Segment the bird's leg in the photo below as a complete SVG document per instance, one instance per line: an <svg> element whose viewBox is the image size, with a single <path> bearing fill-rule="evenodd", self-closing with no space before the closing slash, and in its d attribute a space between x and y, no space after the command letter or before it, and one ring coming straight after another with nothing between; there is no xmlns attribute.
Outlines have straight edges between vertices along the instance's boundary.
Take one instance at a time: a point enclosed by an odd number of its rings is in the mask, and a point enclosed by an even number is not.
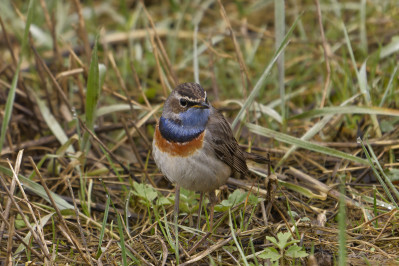
<svg viewBox="0 0 399 266"><path fill-rule="evenodd" d="M197 223L197 230L199 230L200 226L201 213L202 209L202 204L203 200L204 192L200 192L199 208L198 211L197 220L198 218Z"/></svg>
<svg viewBox="0 0 399 266"><path fill-rule="evenodd" d="M177 184L176 183L175 190L175 197L174 214L174 221L177 226L178 221L179 209L180 192L180 186Z"/></svg>
<svg viewBox="0 0 399 266"><path fill-rule="evenodd" d="M177 184L176 183L175 190L175 197L174 214L175 232L176 242L176 247L175 245L176 252L177 257L178 255L179 248L178 239L178 224L179 208L180 190L180 186Z"/></svg>
<svg viewBox="0 0 399 266"><path fill-rule="evenodd" d="M209 193L210 207L210 228L209 232L212 232L213 228L213 222L214 212L214 208L217 202L217 198L215 192L216 191L213 191Z"/></svg>

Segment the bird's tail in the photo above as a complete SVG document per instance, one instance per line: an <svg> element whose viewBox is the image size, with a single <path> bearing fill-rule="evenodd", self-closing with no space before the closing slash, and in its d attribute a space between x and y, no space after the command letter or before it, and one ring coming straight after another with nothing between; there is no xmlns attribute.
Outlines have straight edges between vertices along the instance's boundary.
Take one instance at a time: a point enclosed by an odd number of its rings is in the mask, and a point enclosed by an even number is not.
<svg viewBox="0 0 399 266"><path fill-rule="evenodd" d="M247 151L243 151L244 153L245 158L248 160L254 161L254 162L262 164L266 164L270 162L270 159L258 154L246 152Z"/></svg>

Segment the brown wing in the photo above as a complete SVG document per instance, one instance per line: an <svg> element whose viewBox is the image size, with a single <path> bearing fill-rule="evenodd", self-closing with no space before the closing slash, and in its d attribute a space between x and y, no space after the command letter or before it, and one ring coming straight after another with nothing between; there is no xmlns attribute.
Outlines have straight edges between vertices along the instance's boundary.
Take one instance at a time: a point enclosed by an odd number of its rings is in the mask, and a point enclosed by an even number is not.
<svg viewBox="0 0 399 266"><path fill-rule="evenodd" d="M246 159L244 153L240 148L234 136L231 128L229 124L221 113L215 109L216 108L211 107L211 113L208 121L207 128L210 132L210 138L212 138L209 142L215 153L218 158L225 163L230 166L233 171L238 172L242 174L246 174L248 170L246 163Z"/></svg>

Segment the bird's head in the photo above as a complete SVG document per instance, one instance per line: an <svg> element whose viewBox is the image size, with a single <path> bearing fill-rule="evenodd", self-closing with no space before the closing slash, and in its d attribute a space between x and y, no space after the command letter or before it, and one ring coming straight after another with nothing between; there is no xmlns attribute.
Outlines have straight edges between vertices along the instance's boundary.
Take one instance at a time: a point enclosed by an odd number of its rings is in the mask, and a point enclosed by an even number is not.
<svg viewBox="0 0 399 266"><path fill-rule="evenodd" d="M161 116L165 119L171 120L181 125L183 128L188 127L195 127L197 128L202 127L204 128L208 120L211 105L208 101L206 93L200 85L196 83L184 83L179 85L175 88L167 99L164 106L164 110Z"/></svg>

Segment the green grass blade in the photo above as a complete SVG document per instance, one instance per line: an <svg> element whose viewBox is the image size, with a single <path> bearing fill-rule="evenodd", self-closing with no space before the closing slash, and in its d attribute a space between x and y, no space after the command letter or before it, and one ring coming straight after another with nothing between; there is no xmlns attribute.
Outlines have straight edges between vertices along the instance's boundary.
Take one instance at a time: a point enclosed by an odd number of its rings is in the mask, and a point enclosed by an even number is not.
<svg viewBox="0 0 399 266"><path fill-rule="evenodd" d="M384 104L388 94L391 90L392 89L393 81L396 76L396 74L398 70L399 65L396 65L396 66L393 71L390 77L390 79L388 83L387 87L384 93L380 102L379 107L382 107Z"/></svg>
<svg viewBox="0 0 399 266"><path fill-rule="evenodd" d="M384 208L390 210L394 209L396 207L384 200L374 199L374 197L372 197L353 191L351 191L352 194L356 196L359 196L363 201L374 205L374 204L378 207ZM375 195L377 196L381 195L380 194L378 190L373 188L373 193L377 194ZM369 216L368 217L369 221L370 220L375 217ZM382 197L383 199L383 196Z"/></svg>
<svg viewBox="0 0 399 266"><path fill-rule="evenodd" d="M120 103L122 104L117 104L99 107L96 112L96 116L99 117L114 113L124 111L130 111L131 109L129 104L124 104ZM140 106L136 105L133 104L133 109L136 110L140 110L144 109Z"/></svg>
<svg viewBox="0 0 399 266"><path fill-rule="evenodd" d="M253 47L247 56L245 56L245 61L247 65L253 64L254 59L257 52L261 44L262 38L266 30L266 26L262 26L260 29L260 30L256 37L255 36Z"/></svg>
<svg viewBox="0 0 399 266"><path fill-rule="evenodd" d="M366 20L366 0L361 0L360 7L360 45L362 50L366 53L367 53L368 49L367 35Z"/></svg>
<svg viewBox="0 0 399 266"><path fill-rule="evenodd" d="M298 17L285 36L280 46L277 50L269 63L259 79L248 97L245 101L239 112L234 120L232 124L232 128L235 128L238 123L242 118L246 109L252 104L255 98L258 94L260 90L263 86L267 76L268 76L274 64L289 42L289 38L295 28L300 17Z"/></svg>
<svg viewBox="0 0 399 266"><path fill-rule="evenodd" d="M399 110L387 108L376 107L354 106L347 106L343 107L327 107L319 109L314 109L289 118L289 120L296 120L296 119L300 120L305 118L309 118L318 117L331 114L361 114L376 115L399 116Z"/></svg>
<svg viewBox="0 0 399 266"><path fill-rule="evenodd" d="M246 259L246 257L243 250L242 249L241 245L239 243L235 234L232 220L231 215L231 210L229 207L229 224L232 236L236 245L237 249L238 249L242 259L244 263L244 265L249 265Z"/></svg>
<svg viewBox="0 0 399 266"><path fill-rule="evenodd" d="M379 173L375 167L373 161L378 164L378 159L375 155L370 148L370 153L371 151L373 155L374 154L373 159L372 158L369 153L362 140L359 138L358 140L361 144L364 152L368 160L368 163L369 165L372 169L374 173L384 190L389 199L394 206L398 209L399 209L399 207L395 200L394 199L387 186ZM397 192L396 188L393 185L390 181L388 177L386 177L393 188L393 191ZM371 146L368 147L371 148Z"/></svg>
<svg viewBox="0 0 399 266"><path fill-rule="evenodd" d="M100 92L100 72L99 68L97 51L98 47L97 38L96 39L92 53L88 77L87 86L85 110L85 119L86 125L89 130L93 131L96 114L95 114ZM83 149L86 153L90 147L89 140L89 133L85 132L83 139Z"/></svg>
<svg viewBox="0 0 399 266"><path fill-rule="evenodd" d="M11 117L14 101L18 78L20 69L21 61L20 61L17 66L12 82L10 90L8 94L7 100L5 108L4 117L2 123L0 141L0 151L1 153L2 149L4 142L9 122Z"/></svg>
<svg viewBox="0 0 399 266"><path fill-rule="evenodd" d="M323 200L323 201L327 199L327 195L326 194L321 192L318 194L313 193L312 190L304 187L299 184L295 184L285 181L278 179L277 180L278 184L298 193L310 199L316 199ZM259 171L250 168L250 171L257 174L258 175L263 177L265 178L269 177L267 175Z"/></svg>
<svg viewBox="0 0 399 266"><path fill-rule="evenodd" d="M272 108L268 107L267 105L257 104L252 107L255 107L257 110L259 107L259 111L263 114L277 121L278 123L283 124L283 119L281 115Z"/></svg>
<svg viewBox="0 0 399 266"><path fill-rule="evenodd" d="M327 147L323 146L307 141L296 138L276 131L256 125L252 124L247 124L247 126L251 132L264 136L275 139L279 141L293 145L295 145L299 147L331 156L340 158L352 161L358 163L366 165L368 164L367 160L346 153Z"/></svg>
<svg viewBox="0 0 399 266"><path fill-rule="evenodd" d="M159 215L155 215L155 218L158 224L163 235L166 239L171 249L175 252L175 247L176 249L175 243L172 237L171 231L169 228L170 223L165 219L165 221L162 221L160 216ZM168 216L166 215L167 213L163 205L162 208L162 209L164 213L164 217ZM165 224L163 227L163 223Z"/></svg>
<svg viewBox="0 0 399 266"><path fill-rule="evenodd" d="M256 266L260 265L259 264L259 263L257 259L255 248L253 242L253 237L251 237L249 242L250 244L252 254L251 255L253 258ZM248 259L248 256L247 257Z"/></svg>
<svg viewBox="0 0 399 266"><path fill-rule="evenodd" d="M398 201L399 201L399 191L391 181L391 179L387 176L380 163L371 146L367 143L367 148L378 168L385 180L385 181L388 185L395 195Z"/></svg>
<svg viewBox="0 0 399 266"><path fill-rule="evenodd" d="M5 108L4 117L2 123L0 139L0 153L2 150L3 146L8 126L11 117L15 96L16 90L21 64L23 57L23 53L25 52L28 41L30 26L31 25L34 13L34 8L35 0L30 0L28 8L28 13L24 31L24 35L22 41L22 45L20 58L15 71L10 90L8 94Z"/></svg>
<svg viewBox="0 0 399 266"><path fill-rule="evenodd" d="M193 59L194 77L194 81L199 84L200 82L199 77L199 73L198 56L198 49L197 45L198 31L198 25L197 23L194 27L193 45L194 49L193 50Z"/></svg>
<svg viewBox="0 0 399 266"><path fill-rule="evenodd" d="M34 14L34 9L36 2L36 0L30 0L29 3L28 9L28 13L25 27L24 31L24 35L22 41L22 51L20 52L24 52L28 44L28 40L29 36L30 26L32 22Z"/></svg>
<svg viewBox="0 0 399 266"><path fill-rule="evenodd" d="M107 224L108 215L109 211L110 203L110 197L107 197L107 201L106 203L104 215L99 238L98 249L97 248L96 258L98 259L102 252L101 249L103 239L105 231Z"/></svg>
<svg viewBox="0 0 399 266"><path fill-rule="evenodd" d="M398 36L394 36L396 37L393 37L391 42L388 44L382 47L381 51L380 52L380 58L382 59L387 57L399 51L399 38Z"/></svg>
<svg viewBox="0 0 399 266"><path fill-rule="evenodd" d="M367 78L366 65L367 59L362 65L360 71L357 68L357 66L352 48L348 34L344 23L342 22L342 26L344 33L347 46L351 59L353 66L355 70L357 79L359 84L359 88L361 92L364 96L366 103L368 106L372 106L372 103L370 95L368 86L367 85ZM371 114L371 119L372 121L377 134L377 136L381 136L381 132L377 118L375 114Z"/></svg>
<svg viewBox="0 0 399 266"><path fill-rule="evenodd" d="M69 139L67 135L60 125L56 119L52 114L49 109L36 93L35 91L31 90L28 91L34 96L40 111L47 125L53 134L57 139L60 143L62 145L67 144ZM68 144L67 148L67 152L71 153L75 153L73 146Z"/></svg>
<svg viewBox="0 0 399 266"><path fill-rule="evenodd" d="M286 94L284 98L285 102L286 101L296 98L294 97L299 97L304 93L305 93L308 88L306 87L300 87L294 91ZM272 101L267 104L267 107L272 108L274 108L280 105L281 105L281 103L282 99L278 98Z"/></svg>
<svg viewBox="0 0 399 266"><path fill-rule="evenodd" d="M118 228L120 239L119 244L120 242L122 257L122 261L124 266L128 265L127 264L127 255L125 243L123 230L123 226L122 223L121 218L114 205L113 207L117 217ZM108 197L110 197L109 195Z"/></svg>
<svg viewBox="0 0 399 266"><path fill-rule="evenodd" d="M282 42L284 38L285 28L285 0L274 0L275 14L275 45L276 49L278 49ZM277 59L278 77L278 84L280 93L281 105L281 114L283 127L283 131L285 131L286 119L285 93L285 87L284 80L285 76L284 57L284 52L283 50Z"/></svg>

